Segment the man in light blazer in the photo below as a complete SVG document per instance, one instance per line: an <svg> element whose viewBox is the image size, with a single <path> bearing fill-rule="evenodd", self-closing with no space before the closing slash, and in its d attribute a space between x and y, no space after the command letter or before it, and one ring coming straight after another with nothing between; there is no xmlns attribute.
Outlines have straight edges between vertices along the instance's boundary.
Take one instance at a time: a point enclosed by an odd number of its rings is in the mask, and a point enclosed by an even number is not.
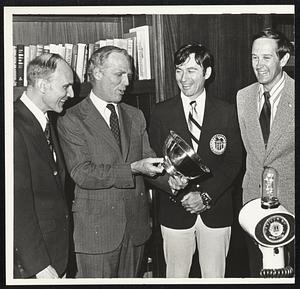
<svg viewBox="0 0 300 289"><path fill-rule="evenodd" d="M106 46L95 51L90 58L88 65L88 71L92 86L91 94L75 106L67 110L66 115L58 119L58 131L68 170L75 183L75 198L72 208L74 219L74 239L77 267L76 277L93 278L138 277L143 254L144 245L150 235L148 202L144 184L143 175L153 176L162 172L162 168L154 165L161 162L163 158L155 158L155 154L150 147L143 114L139 109L120 102L132 75L130 58L126 50L111 46Z"/></svg>
<svg viewBox="0 0 300 289"><path fill-rule="evenodd" d="M193 255L197 246L199 254L199 260L202 278L221 278L225 276L226 258L229 246L233 219L232 194L235 186L234 182L240 170L242 161L242 147L236 111L233 105L217 99L208 94L205 88L206 81L210 78L213 67L212 55L203 45L196 43L188 43L175 52L174 59L176 81L182 93L164 102L160 103L155 107L151 116L149 135L151 145L159 157L163 155L163 145L170 131L173 130L197 151L205 164L210 168L212 173L205 179L197 179L191 182L174 197L170 194L163 190L159 192L159 221L161 225L167 277L189 277L189 273L192 262ZM190 114L196 119L200 128L195 134L190 121ZM196 110L191 111L191 107L196 104Z"/></svg>
<svg viewBox="0 0 300 289"><path fill-rule="evenodd" d="M53 111L59 113L63 110L63 105L68 98L73 96L73 72L67 63L57 54L44 54L35 58L29 63L27 73L28 85L26 90L23 94L14 104L14 278L58 278L64 276L67 268L69 245L69 214L64 191L65 175L64 162L50 114ZM47 125L49 121L51 136L50 148L47 142L47 138L44 133Z"/></svg>
<svg viewBox="0 0 300 289"><path fill-rule="evenodd" d="M252 66L258 82L250 85L237 92L237 104L239 124L244 145L247 153L246 166L246 171L243 182L243 198L244 202L261 197L262 175L264 167L271 167L277 170L279 177L278 187L279 189L279 202L290 212L294 214L295 208L295 121L294 114L295 102L294 80L290 77L282 70L289 60L291 51L291 45L287 38L280 32L268 28L253 37L252 52ZM248 240L251 277L258 277L262 264L261 255L257 247L253 245L252 240ZM265 91L270 94L269 100L271 108L269 131L269 137L265 141L260 123L260 115L265 102L264 95ZM293 263L293 248L290 248L290 255L291 263Z"/></svg>

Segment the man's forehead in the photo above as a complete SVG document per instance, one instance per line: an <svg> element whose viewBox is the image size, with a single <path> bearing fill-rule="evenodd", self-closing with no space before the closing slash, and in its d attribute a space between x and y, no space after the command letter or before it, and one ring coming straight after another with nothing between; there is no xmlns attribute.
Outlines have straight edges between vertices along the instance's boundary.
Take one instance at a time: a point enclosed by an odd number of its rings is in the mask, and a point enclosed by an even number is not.
<svg viewBox="0 0 300 289"><path fill-rule="evenodd" d="M177 68L186 67L202 67L196 62L195 57L195 53L191 53L185 61L185 62L182 63L178 65L176 65Z"/></svg>
<svg viewBox="0 0 300 289"><path fill-rule="evenodd" d="M276 51L278 47L277 41L273 39L265 38L259 38L254 41L252 46L252 50L259 50L257 49L264 51L262 50L269 51Z"/></svg>

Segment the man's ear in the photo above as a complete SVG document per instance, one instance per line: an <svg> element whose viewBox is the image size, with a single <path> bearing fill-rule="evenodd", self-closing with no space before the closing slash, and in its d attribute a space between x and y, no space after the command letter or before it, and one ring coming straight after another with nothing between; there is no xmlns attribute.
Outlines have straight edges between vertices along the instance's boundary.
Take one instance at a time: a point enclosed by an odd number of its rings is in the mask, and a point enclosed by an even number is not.
<svg viewBox="0 0 300 289"><path fill-rule="evenodd" d="M47 89L48 89L50 84L49 83L47 80L40 78L41 79L37 79L36 82L36 87L43 93L45 93Z"/></svg>
<svg viewBox="0 0 300 289"><path fill-rule="evenodd" d="M206 68L206 71L204 76L206 80L209 79L212 73L212 66L211 68L210 66Z"/></svg>
<svg viewBox="0 0 300 289"><path fill-rule="evenodd" d="M280 66L283 67L286 65L290 57L290 54L288 53L286 53L282 58L280 61Z"/></svg>
<svg viewBox="0 0 300 289"><path fill-rule="evenodd" d="M95 67L93 71L93 75L96 80L100 80L101 79L103 74L99 67Z"/></svg>

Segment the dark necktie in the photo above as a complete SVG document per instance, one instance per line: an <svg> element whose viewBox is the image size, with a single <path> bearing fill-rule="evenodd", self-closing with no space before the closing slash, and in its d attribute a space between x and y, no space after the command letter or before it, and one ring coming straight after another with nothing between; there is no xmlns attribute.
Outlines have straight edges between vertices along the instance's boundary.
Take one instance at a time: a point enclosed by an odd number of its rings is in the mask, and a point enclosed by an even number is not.
<svg viewBox="0 0 300 289"><path fill-rule="evenodd" d="M188 124L190 132L190 135L191 137L194 150L197 152L198 147L199 143L199 138L202 126L201 128L201 126L198 122L197 120L199 120L199 116L196 109L196 101L191 101L190 104L190 109L188 119Z"/></svg>
<svg viewBox="0 0 300 289"><path fill-rule="evenodd" d="M121 150L121 146L120 131L118 117L115 110L115 106L112 104L107 104L107 108L111 111L110 120L109 119L110 125L110 127L113 134Z"/></svg>
<svg viewBox="0 0 300 289"><path fill-rule="evenodd" d="M270 96L269 92L265 91L264 94L265 101L259 119L263 136L264 140L265 146L267 146L267 144L270 132L270 122L271 112L271 108L270 99L269 101Z"/></svg>
<svg viewBox="0 0 300 289"><path fill-rule="evenodd" d="M47 142L48 145L52 155L55 161L56 161L56 156L55 151L53 146L53 142L52 139L50 126L49 122L47 122L44 133L46 138Z"/></svg>

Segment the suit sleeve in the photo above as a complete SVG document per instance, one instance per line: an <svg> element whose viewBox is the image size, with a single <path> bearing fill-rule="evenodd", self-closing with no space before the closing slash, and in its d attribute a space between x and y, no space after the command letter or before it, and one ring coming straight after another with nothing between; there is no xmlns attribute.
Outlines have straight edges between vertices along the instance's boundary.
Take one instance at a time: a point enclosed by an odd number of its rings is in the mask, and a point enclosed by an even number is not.
<svg viewBox="0 0 300 289"><path fill-rule="evenodd" d="M66 114L65 116L58 119L57 127L58 131L59 139L64 155L66 164L69 172L76 184L81 188L90 190L95 189L112 188L110 187L123 188L134 188L134 180L129 163L122 163L118 162L110 163L95 163L91 155L87 141L79 119L73 114ZM106 154L104 150L102 154Z"/></svg>
<svg viewBox="0 0 300 289"><path fill-rule="evenodd" d="M30 160L23 136L18 129L14 129L14 245L15 267L22 269L22 277L29 277L34 275L50 265L50 261L39 225L34 206L34 197L31 180Z"/></svg>
<svg viewBox="0 0 300 289"><path fill-rule="evenodd" d="M242 146L239 127L237 117L236 110L232 105L232 109L229 112L228 120L227 139L227 146L222 163L213 172L213 177L208 179L201 183L203 190L208 192L212 199L212 204L218 201L218 199L228 188L232 186L239 173L241 169L243 157L242 150Z"/></svg>

